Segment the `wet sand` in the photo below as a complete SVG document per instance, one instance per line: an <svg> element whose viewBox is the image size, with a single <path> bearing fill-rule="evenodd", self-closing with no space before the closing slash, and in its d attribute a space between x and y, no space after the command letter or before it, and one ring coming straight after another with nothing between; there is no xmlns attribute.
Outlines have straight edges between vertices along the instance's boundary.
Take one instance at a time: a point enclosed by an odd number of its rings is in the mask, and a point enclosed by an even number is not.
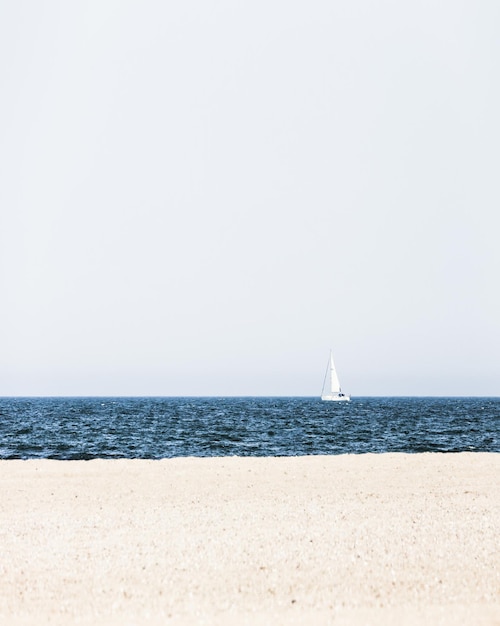
<svg viewBox="0 0 500 626"><path fill-rule="evenodd" d="M395 624L500 624L500 454L463 453L459 454L402 454L326 456L286 458L236 458L88 461L0 461L0 623L9 625L60 624L102 625L217 624Z"/></svg>

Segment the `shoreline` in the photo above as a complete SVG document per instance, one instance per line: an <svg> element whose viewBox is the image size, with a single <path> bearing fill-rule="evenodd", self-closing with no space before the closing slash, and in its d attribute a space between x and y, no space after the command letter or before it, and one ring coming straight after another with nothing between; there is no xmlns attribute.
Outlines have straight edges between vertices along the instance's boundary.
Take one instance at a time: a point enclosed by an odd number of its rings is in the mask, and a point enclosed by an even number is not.
<svg viewBox="0 0 500 626"><path fill-rule="evenodd" d="M500 620L500 553L497 539L500 534L500 453L464 452L460 453L397 453L288 457L187 457L157 460L0 460L1 505L0 620L9 624L287 624L423 624L498 624Z"/></svg>

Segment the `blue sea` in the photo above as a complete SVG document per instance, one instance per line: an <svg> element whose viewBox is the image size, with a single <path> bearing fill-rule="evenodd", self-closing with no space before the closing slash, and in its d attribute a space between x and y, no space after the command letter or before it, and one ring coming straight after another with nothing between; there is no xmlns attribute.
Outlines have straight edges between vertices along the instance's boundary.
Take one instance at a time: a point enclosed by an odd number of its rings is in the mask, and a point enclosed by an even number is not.
<svg viewBox="0 0 500 626"><path fill-rule="evenodd" d="M349 403L322 402L316 398L251 397L233 398L111 398L58 398L0 398L0 459L55 459L134 458L155 459L186 456L261 456L332 455L351 453L420 452L500 451L500 398L435 398L365 397L355 398Z"/></svg>

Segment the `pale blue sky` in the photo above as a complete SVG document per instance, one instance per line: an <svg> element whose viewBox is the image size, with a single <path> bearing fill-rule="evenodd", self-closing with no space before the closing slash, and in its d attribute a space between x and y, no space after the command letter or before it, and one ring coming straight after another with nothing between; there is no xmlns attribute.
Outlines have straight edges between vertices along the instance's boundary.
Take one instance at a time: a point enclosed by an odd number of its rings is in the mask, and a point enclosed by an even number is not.
<svg viewBox="0 0 500 626"><path fill-rule="evenodd" d="M499 213L500 131L500 5L493 1L374 2L370 0L316 1L64 1L6 0L0 6L0 172L0 286L2 297L0 333L0 395L275 395L319 395L330 346L334 351L341 381L346 391L356 395L500 395Z"/></svg>

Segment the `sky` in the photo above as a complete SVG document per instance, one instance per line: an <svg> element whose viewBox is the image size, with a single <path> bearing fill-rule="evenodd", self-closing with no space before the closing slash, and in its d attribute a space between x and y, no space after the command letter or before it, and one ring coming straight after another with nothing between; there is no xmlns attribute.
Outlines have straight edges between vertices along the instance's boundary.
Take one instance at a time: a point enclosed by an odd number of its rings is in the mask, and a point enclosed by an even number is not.
<svg viewBox="0 0 500 626"><path fill-rule="evenodd" d="M500 4L495 0L380 0L202 0L44 0L4 0L0 5L0 395L319 395L331 348L344 390L354 395L500 395L500 113Z"/></svg>

